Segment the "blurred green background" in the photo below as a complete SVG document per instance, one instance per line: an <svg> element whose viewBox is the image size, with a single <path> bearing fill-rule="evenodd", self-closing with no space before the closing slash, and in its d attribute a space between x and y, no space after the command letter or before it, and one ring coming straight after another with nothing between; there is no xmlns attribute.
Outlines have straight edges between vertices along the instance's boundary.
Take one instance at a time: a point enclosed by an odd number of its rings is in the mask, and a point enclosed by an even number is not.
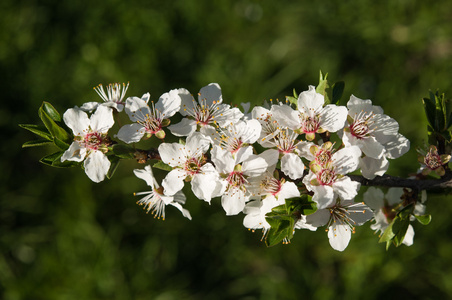
<svg viewBox="0 0 452 300"><path fill-rule="evenodd" d="M391 162L390 174L407 176L418 168L414 146L422 143L426 135L426 124L420 99L437 88L451 95L452 43L452 1L284 1L225 1L43 1L1 0L0 5L0 84L3 104L0 108L1 145L0 178L0 298L9 299L373 299L444 299L452 297L452 244L451 197L429 195L428 208L434 219L429 226L414 225L416 233L414 246L385 249L367 225L359 228L344 253L331 250L325 232L298 231L290 245L267 248L260 240L261 234L249 232L242 225L243 215L226 217L217 198L210 204L190 198L186 206L192 213L193 221L183 218L175 208L167 208L167 221L156 220L135 204L134 192L147 190L145 183L132 175L131 170L140 166L134 162L122 164L113 179L95 185L80 169L53 169L37 162L41 157L52 152L50 148L21 149L21 144L34 138L33 134L19 128L18 123L39 123L37 111L43 100L50 101L60 112L85 102L100 100L92 88L100 83L130 82L128 96L139 96L149 91L153 99L173 88L184 87L194 93L210 82L219 82L225 101L237 104L248 100L255 104L292 94L293 87L300 92L317 83L319 70L329 73L329 79L346 81L344 103L352 93L358 97L372 100L400 122L400 132L412 141L412 150L399 160Z"/></svg>

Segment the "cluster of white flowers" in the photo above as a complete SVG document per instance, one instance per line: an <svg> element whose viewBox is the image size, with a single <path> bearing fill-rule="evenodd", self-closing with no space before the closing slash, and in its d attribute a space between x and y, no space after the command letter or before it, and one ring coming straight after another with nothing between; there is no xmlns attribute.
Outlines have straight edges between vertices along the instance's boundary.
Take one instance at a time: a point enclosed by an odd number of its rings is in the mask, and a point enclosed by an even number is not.
<svg viewBox="0 0 452 300"><path fill-rule="evenodd" d="M374 217L377 223L371 226L376 230L383 230L388 223L382 216L381 209L388 205L381 191L380 200L361 202L354 202L361 185L346 175L352 172L359 172L369 180L385 173L389 165L388 159L398 158L409 150L409 141L399 133L397 122L383 113L382 107L372 105L371 100L362 100L352 95L346 107L333 104L325 105L325 99L313 86L298 95L297 103L279 102L265 107L255 106L249 114L242 113L239 109L224 103L220 86L214 82L200 89L197 100L185 89L175 89L163 94L155 104L151 102L149 92L140 97L129 97L123 102L128 85L109 85L106 93L101 85L94 89L105 102L101 104L90 102L66 111L63 120L73 133L75 140L60 160L84 161L85 172L92 181L99 182L104 179L110 167L110 161L106 155L112 145L121 142L131 144L152 136L162 140L168 133L186 139L176 143L159 143L158 152L162 162L172 168L159 186L150 166L133 171L136 176L146 181L152 190L135 194L145 196L138 202L158 217L165 217L165 206L169 204L178 208L186 218L191 219L190 213L182 206L187 200L182 192L185 182L190 182L192 192L197 198L210 203L213 198L221 197L221 204L227 215L245 214L243 225L251 230L262 229L265 233L271 228L265 217L273 208L285 204L287 199L299 197L303 194L309 194L318 209L312 215L299 215L294 228L313 230L326 225L330 246L339 251L346 249L354 229ZM107 136L108 131L114 124L113 111L120 113L123 109L132 123L121 127L115 135ZM172 117L179 113L180 122L170 125ZM412 234L408 233L407 245L412 242ZM86 112L93 112L91 118Z"/></svg>

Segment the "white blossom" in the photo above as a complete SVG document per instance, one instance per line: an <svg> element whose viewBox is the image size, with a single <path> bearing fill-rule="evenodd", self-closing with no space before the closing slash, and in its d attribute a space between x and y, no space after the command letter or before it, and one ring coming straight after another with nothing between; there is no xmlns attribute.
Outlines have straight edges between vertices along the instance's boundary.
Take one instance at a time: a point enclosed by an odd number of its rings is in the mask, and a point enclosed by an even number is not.
<svg viewBox="0 0 452 300"><path fill-rule="evenodd" d="M103 85L99 84L98 86L94 87L94 89L104 102L103 103L95 102L88 102L83 104L80 109L91 112L95 110L99 105L104 105L115 109L119 112L123 111L124 106L124 102L123 100L129 86L129 83L125 84L116 83L112 83L107 86L105 92Z"/></svg>
<svg viewBox="0 0 452 300"><path fill-rule="evenodd" d="M67 160L79 162L84 161L84 166L85 172L92 181L97 182L103 181L110 167L110 162L105 154L110 143L107 134L108 130L113 126L114 122L111 108L104 106L99 106L89 119L85 112L77 108L69 109L63 114L63 119L66 124L72 131L74 135L74 141L66 151L62 154L61 161L63 162Z"/></svg>
<svg viewBox="0 0 452 300"><path fill-rule="evenodd" d="M147 105L150 97L149 93L143 94L142 98L134 97L129 97L126 101L125 110L133 124L124 125L120 129L117 135L118 138L126 143L138 143L144 136L148 137L155 135L161 139L165 137L165 133L162 128L170 123L168 119L176 113L180 109L181 99L179 95L181 90L175 89L161 95L157 103L151 102L151 106Z"/></svg>
<svg viewBox="0 0 452 300"><path fill-rule="evenodd" d="M363 203L356 203L352 200L341 200L337 199L326 207L318 209L316 212L306 217L306 222L313 226L318 227L326 225L328 234L329 242L332 248L338 251L343 251L348 245L351 238L351 234L355 232L355 226L360 226L372 218L372 211Z"/></svg>
<svg viewBox="0 0 452 300"><path fill-rule="evenodd" d="M180 112L184 117L181 122L168 127L172 134L176 136L187 136L198 129L198 127L211 127L215 124L221 127L223 127L230 123L234 123L243 117L243 113L237 108L230 108L230 105L222 104L223 100L220 86L216 83L212 83L200 89L198 96L198 101L196 101L190 93L185 89L180 90L181 103Z"/></svg>
<svg viewBox="0 0 452 300"><path fill-rule="evenodd" d="M219 196L223 193L224 188L220 181L218 172L214 168L211 163L206 163L204 155L210 146L210 140L201 133L195 131L187 139L185 145L177 143L161 143L158 149L162 161L174 168L166 176L162 183L165 190L165 194L169 195L173 195L182 189L184 185L184 181L191 181L192 190L198 198L210 202L211 198Z"/></svg>
<svg viewBox="0 0 452 300"><path fill-rule="evenodd" d="M311 141L315 138L315 134L327 131L332 132L336 132L343 128L345 122L347 117L347 109L344 107L339 107L333 104L331 104L324 106L324 96L316 92L314 86L309 86L309 90L300 93L297 103L298 110L296 111L287 105L274 105L271 110L274 118L282 125L305 134L307 140Z"/></svg>
<svg viewBox="0 0 452 300"><path fill-rule="evenodd" d="M182 212L183 216L191 220L191 216L188 210L182 207L183 204L185 204L186 198L184 194L180 191L170 196L164 194L163 189L157 182L153 174L152 170L150 166L147 166L143 169L136 169L132 172L139 178L142 179L151 187L151 191L141 192L133 194L139 196L145 196L136 203L144 206L148 213L150 211L156 218L160 218L165 219L165 211L166 205L170 205L175 207Z"/></svg>

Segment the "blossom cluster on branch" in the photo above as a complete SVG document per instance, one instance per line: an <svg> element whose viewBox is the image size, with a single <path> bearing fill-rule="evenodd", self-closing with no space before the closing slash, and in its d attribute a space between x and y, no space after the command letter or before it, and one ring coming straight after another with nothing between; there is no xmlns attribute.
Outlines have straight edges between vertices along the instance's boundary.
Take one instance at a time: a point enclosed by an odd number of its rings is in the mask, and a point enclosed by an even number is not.
<svg viewBox="0 0 452 300"><path fill-rule="evenodd" d="M271 246L280 242L288 243L297 229L315 230L325 226L330 245L336 250L344 251L357 227L373 219L372 229L380 233L380 242L397 245L413 243L414 230L410 222L416 219L423 224L429 224L431 217L425 214L426 187L415 184L404 185L396 178L389 178L394 184L379 184L390 188L385 192L373 186L364 192L364 201L356 201L361 185L377 185L389 167L389 161L405 154L410 149L410 141L400 133L397 121L386 115L381 108L352 94L344 107L338 104L344 89L343 81L331 85L321 73L318 87L310 86L303 92L286 97L286 102L275 101L251 108L249 104L243 104L244 111L223 102L221 87L216 82L203 87L195 97L185 88L174 89L164 94L154 104L148 92L140 97L126 97L128 84L99 85L94 89L104 102L88 102L67 110L62 117L50 103L44 102L38 113L45 126L24 124L20 126L38 135L43 139L24 143L24 147L55 144L60 150L41 159L43 163L56 167L81 166L92 181L99 182L112 176L120 161L134 159L147 166L134 170L134 174L149 186L150 191L134 193L142 198L137 202L158 218L165 218L166 205L174 206L188 219L192 218L185 206L186 198L182 190L188 183L195 197L208 203L219 197L226 215L244 214L243 226L251 230L261 229L266 243ZM417 182L432 174L449 184L450 137L451 111L444 96L437 93L423 102L429 121L429 146L419 152L420 169L415 177L404 181ZM158 148L140 149L140 141L150 138L159 142ZM168 172L159 185L151 168L159 168ZM128 123L111 133L113 124L126 114ZM179 137L179 142L164 142L170 136Z"/></svg>

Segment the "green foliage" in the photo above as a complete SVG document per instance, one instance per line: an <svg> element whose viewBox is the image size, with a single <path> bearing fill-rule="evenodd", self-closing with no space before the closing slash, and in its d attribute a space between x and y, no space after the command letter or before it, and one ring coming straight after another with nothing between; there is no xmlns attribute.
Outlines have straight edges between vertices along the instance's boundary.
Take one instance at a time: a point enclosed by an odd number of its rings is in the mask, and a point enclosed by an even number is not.
<svg viewBox="0 0 452 300"><path fill-rule="evenodd" d="M450 128L452 124L452 102L450 99L446 99L444 93L440 94L438 90L436 93L430 92L430 98L423 98L424 110L428 120L429 124L428 128L429 140L430 144L437 145L444 140L450 143L452 137L451 133Z"/></svg>
<svg viewBox="0 0 452 300"><path fill-rule="evenodd" d="M266 219L271 227L265 236L265 241L267 246L270 247L283 242L288 243L293 237L295 223L301 218L301 214L308 215L314 213L316 209L316 204L312 201L312 197L304 194L302 197L286 199L285 204L273 208L271 212L266 215Z"/></svg>
<svg viewBox="0 0 452 300"><path fill-rule="evenodd" d="M159 162L154 163L152 167L155 168L166 171L171 171L173 168L170 166L166 164L162 161L157 161Z"/></svg>

